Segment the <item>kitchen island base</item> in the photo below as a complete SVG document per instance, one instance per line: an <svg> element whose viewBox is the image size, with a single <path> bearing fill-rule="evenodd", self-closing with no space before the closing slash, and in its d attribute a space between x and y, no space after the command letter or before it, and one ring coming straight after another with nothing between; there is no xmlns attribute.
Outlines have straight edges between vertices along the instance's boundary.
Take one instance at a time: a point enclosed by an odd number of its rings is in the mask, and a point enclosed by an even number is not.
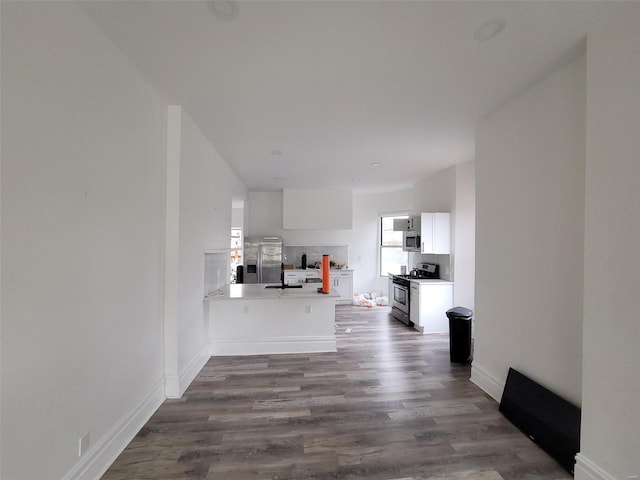
<svg viewBox="0 0 640 480"><path fill-rule="evenodd" d="M209 331L212 356L275 354L323 352L336 352L335 325L335 306L337 294L319 294L315 285L306 285L301 289L265 289L265 285L257 284L248 285L229 285L224 288L222 296L209 298L208 305Z"/></svg>

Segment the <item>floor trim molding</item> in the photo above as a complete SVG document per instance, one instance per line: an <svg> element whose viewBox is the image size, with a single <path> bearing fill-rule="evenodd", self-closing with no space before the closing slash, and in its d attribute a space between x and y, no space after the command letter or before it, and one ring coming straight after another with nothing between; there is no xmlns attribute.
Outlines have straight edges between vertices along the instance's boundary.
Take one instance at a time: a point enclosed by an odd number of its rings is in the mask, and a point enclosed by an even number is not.
<svg viewBox="0 0 640 480"><path fill-rule="evenodd" d="M164 392L164 383L161 378L140 403L127 415L123 417L101 438L87 452L61 480L76 480L99 479L145 424L165 399Z"/></svg>
<svg viewBox="0 0 640 480"><path fill-rule="evenodd" d="M186 390L206 364L210 358L210 342L206 341L201 348L189 366L180 374L179 381L179 394L178 398L182 396Z"/></svg>
<svg viewBox="0 0 640 480"><path fill-rule="evenodd" d="M616 477L610 474L596 464L582 453L578 453L576 456L576 463L574 477L577 480L616 480Z"/></svg>
<svg viewBox="0 0 640 480"><path fill-rule="evenodd" d="M235 339L211 340L211 356L242 355L279 354L306 353L337 352L335 336L319 336L317 337L305 336L303 337L247 339Z"/></svg>
<svg viewBox="0 0 640 480"><path fill-rule="evenodd" d="M474 363L472 363L470 380L494 399L498 402L500 402L504 388L504 381L501 381L481 367L478 366Z"/></svg>

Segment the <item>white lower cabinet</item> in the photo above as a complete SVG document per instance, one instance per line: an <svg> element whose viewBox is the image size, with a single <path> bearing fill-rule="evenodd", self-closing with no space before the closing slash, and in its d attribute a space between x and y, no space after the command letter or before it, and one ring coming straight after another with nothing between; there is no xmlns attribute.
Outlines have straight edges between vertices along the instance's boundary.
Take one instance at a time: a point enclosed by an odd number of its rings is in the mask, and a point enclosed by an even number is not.
<svg viewBox="0 0 640 480"><path fill-rule="evenodd" d="M292 285L302 283L301 280L300 274L298 272L290 271L286 271L285 269L284 274L284 283L288 285Z"/></svg>
<svg viewBox="0 0 640 480"><path fill-rule="evenodd" d="M410 282L410 289L409 293L410 297L410 311L409 320L416 326L420 324L420 308L419 304L420 296L420 285L415 282Z"/></svg>
<svg viewBox="0 0 640 480"><path fill-rule="evenodd" d="M330 271L329 284L331 290L341 295L335 302L341 304L351 304L353 299L353 270L341 270L335 271ZM315 270L285 270L284 275L285 284L294 285L307 283L307 279L320 279L321 275L320 270ZM322 286L319 282L318 286Z"/></svg>
<svg viewBox="0 0 640 480"><path fill-rule="evenodd" d="M330 289L341 295L336 301L336 303L343 304L351 304L353 300L353 271L330 271Z"/></svg>
<svg viewBox="0 0 640 480"><path fill-rule="evenodd" d="M287 271L285 270L284 274L284 278L285 284L291 285L308 283L307 280L310 279L318 279L321 277L319 271L320 270L311 270L307 271L303 270L297 270Z"/></svg>
<svg viewBox="0 0 640 480"><path fill-rule="evenodd" d="M453 307L453 285L441 283L421 283L412 281L410 284L410 319L414 324L414 328L423 333L446 333L449 329L448 317L446 315L446 311Z"/></svg>
<svg viewBox="0 0 640 480"><path fill-rule="evenodd" d="M304 271L300 272L300 283L308 283L307 280L315 279L319 279L322 277L321 276L318 270L312 270L310 271Z"/></svg>

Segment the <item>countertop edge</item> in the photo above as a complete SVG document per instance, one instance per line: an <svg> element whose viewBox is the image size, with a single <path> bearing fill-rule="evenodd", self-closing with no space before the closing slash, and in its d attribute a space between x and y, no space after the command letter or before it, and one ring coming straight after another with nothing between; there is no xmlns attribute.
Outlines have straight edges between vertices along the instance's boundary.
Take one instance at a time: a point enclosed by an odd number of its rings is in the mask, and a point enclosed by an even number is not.
<svg viewBox="0 0 640 480"><path fill-rule="evenodd" d="M233 288L229 285L225 285L219 290L221 294L211 294L203 297L203 301L244 300L281 300L292 299L335 300L340 298L340 294L334 291L324 294L317 292L317 284L310 284L307 288L297 289L266 289L266 284L234 284Z"/></svg>

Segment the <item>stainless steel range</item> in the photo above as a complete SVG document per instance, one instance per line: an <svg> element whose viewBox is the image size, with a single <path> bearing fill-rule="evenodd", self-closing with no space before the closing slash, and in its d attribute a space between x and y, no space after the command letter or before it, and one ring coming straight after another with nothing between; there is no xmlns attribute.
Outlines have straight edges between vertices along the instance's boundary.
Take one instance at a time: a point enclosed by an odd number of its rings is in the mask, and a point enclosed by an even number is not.
<svg viewBox="0 0 640 480"><path fill-rule="evenodd" d="M409 287L411 279L439 279L439 267L437 264L423 263L408 274L404 275L393 275L392 280L391 305L392 307L391 312L392 316L407 325L412 326L412 323L409 318L410 314L410 300Z"/></svg>

